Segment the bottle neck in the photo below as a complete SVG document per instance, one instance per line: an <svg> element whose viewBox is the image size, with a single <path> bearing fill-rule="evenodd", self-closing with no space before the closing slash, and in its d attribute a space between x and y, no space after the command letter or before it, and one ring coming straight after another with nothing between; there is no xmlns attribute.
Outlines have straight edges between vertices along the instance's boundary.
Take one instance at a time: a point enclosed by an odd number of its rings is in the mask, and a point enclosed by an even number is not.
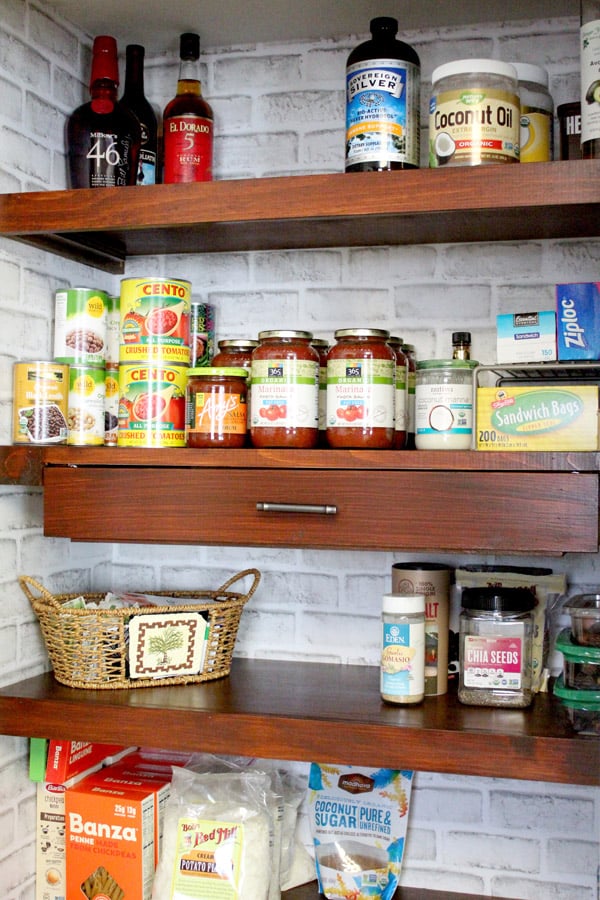
<svg viewBox="0 0 600 900"><path fill-rule="evenodd" d="M201 95L201 87L199 65L198 59L181 59L180 64L177 90L177 94L192 94Z"/></svg>
<svg viewBox="0 0 600 900"><path fill-rule="evenodd" d="M124 91L124 95L144 97L144 79L143 56L136 53L128 53L126 60L126 73Z"/></svg>
<svg viewBox="0 0 600 900"><path fill-rule="evenodd" d="M93 111L100 114L111 113L117 100L117 84L111 80L106 78L100 78L92 81L90 89L92 107Z"/></svg>

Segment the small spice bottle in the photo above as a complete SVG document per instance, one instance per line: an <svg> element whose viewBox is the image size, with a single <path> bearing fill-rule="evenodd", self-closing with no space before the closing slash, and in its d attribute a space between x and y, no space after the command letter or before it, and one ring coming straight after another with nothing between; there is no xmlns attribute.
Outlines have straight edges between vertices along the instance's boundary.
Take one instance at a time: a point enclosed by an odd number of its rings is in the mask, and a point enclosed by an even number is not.
<svg viewBox="0 0 600 900"><path fill-rule="evenodd" d="M471 341L471 333L466 331L459 331L452 334L452 358L466 360L470 359Z"/></svg>
<svg viewBox="0 0 600 900"><path fill-rule="evenodd" d="M469 705L525 708L529 706L533 698L532 683L532 650L534 595L530 590L524 588L483 587L462 589L461 608L459 630L459 677L458 700Z"/></svg>
<svg viewBox="0 0 600 900"><path fill-rule="evenodd" d="M387 594L383 596L382 613L382 643L380 673L380 693L384 701L395 704L415 704L424 700L425 688L425 594L407 595Z"/></svg>

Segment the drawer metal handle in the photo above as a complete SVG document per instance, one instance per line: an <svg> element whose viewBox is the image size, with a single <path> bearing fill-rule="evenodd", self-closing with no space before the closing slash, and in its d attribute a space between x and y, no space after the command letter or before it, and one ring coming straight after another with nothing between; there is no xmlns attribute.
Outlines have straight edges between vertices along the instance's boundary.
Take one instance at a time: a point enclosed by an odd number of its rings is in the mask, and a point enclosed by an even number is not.
<svg viewBox="0 0 600 900"><path fill-rule="evenodd" d="M301 504L289 503L256 502L256 508L258 512L277 512L332 515L337 514L337 506L331 505Z"/></svg>

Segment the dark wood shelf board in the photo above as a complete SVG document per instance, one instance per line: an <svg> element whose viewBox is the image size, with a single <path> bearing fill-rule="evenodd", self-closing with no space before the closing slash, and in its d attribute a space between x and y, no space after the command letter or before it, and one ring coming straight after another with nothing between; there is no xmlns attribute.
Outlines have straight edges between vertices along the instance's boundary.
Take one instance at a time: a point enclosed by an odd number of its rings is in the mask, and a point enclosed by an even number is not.
<svg viewBox="0 0 600 900"><path fill-rule="evenodd" d="M482 776L600 785L600 740L575 734L563 709L550 694L537 694L532 708L523 711L460 705L453 690L446 696L429 698L416 708L383 705L379 695L379 672L378 668L315 663L234 659L231 675L225 679L184 686L120 690L81 691L59 685L50 673L0 689L0 733L47 737L139 744L149 740L162 747L230 753L295 760L345 762L350 746L353 763Z"/></svg>
<svg viewBox="0 0 600 900"><path fill-rule="evenodd" d="M38 486L42 484L43 455L42 448L28 445L2 445L0 449L0 484Z"/></svg>
<svg viewBox="0 0 600 900"><path fill-rule="evenodd" d="M356 246L516 240L600 236L600 160L518 165L470 167L442 170L421 169L407 172L336 174L219 181L206 183L7 194L0 196L0 233L120 273L125 257L137 255Z"/></svg>
<svg viewBox="0 0 600 900"><path fill-rule="evenodd" d="M393 900L489 900L489 896L442 891L400 886L394 894ZM282 893L283 900L318 900L325 896L318 893L317 882L315 881ZM502 900L502 898L496 898L496 900Z"/></svg>

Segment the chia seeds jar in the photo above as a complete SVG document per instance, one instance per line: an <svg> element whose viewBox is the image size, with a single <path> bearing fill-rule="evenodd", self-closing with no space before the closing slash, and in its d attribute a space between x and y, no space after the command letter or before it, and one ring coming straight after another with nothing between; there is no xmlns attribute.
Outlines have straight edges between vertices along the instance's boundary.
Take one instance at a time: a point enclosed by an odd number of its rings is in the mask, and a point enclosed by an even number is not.
<svg viewBox="0 0 600 900"><path fill-rule="evenodd" d="M532 591L522 588L483 587L463 589L459 631L459 677L458 700L468 705L524 708L530 705L533 697L532 682L532 661L533 611L536 602Z"/></svg>
<svg viewBox="0 0 600 900"><path fill-rule="evenodd" d="M327 442L332 448L392 449L394 444L395 378L395 352L388 344L389 332L381 329L364 328L341 329L335 332L336 344L328 351L327 374Z"/></svg>
<svg viewBox="0 0 600 900"><path fill-rule="evenodd" d="M438 450L453 450L470 449L472 445L473 429L473 369L479 364L474 360L447 359L449 360L424 360L417 363L415 398L415 444L417 449Z"/></svg>
<svg viewBox="0 0 600 900"><path fill-rule="evenodd" d="M275 330L259 332L259 346L252 354L251 376L252 406L250 433L252 446L259 448L295 448L310 449L316 447L318 438L318 408L319 354L311 345L313 337L309 331Z"/></svg>

